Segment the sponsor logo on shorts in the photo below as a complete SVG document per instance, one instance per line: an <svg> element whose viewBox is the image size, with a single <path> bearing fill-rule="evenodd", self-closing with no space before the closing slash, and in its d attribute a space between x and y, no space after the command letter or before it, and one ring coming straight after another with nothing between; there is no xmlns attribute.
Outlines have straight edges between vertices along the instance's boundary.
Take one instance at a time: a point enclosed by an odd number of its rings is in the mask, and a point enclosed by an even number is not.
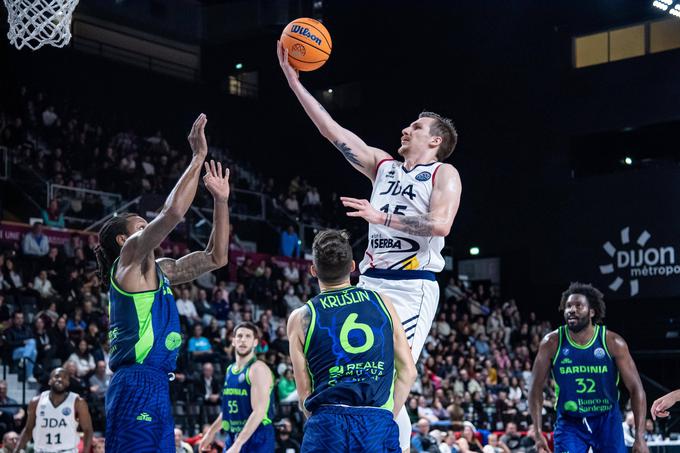
<svg viewBox="0 0 680 453"><path fill-rule="evenodd" d="M426 171L423 171L415 176L415 179L422 182L428 181L431 177L431 173Z"/></svg>
<svg viewBox="0 0 680 453"><path fill-rule="evenodd" d="M141 414L136 417L136 420L141 421L145 421L150 422L152 421L152 417L147 413L146 412L142 412Z"/></svg>
<svg viewBox="0 0 680 453"><path fill-rule="evenodd" d="M311 33L309 29L300 25L292 25L291 32L305 37L314 42L318 45L321 45L321 39L312 33Z"/></svg>

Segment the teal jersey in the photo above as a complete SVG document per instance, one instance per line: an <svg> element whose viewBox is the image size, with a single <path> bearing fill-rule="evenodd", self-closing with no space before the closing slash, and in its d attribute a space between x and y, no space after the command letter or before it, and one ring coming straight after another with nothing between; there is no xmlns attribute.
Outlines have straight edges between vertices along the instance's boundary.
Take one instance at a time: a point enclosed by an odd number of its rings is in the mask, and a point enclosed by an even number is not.
<svg viewBox="0 0 680 453"><path fill-rule="evenodd" d="M247 421L253 410L251 402L251 384L249 373L252 364L256 362L257 358L255 357L245 365L243 369L237 369L234 363L227 368L222 395L222 429L228 433L235 434L240 432ZM274 389L272 384L269 394L268 408L265 416L260 426L266 426L271 424L275 414L272 402L274 397L273 393Z"/></svg>
<svg viewBox="0 0 680 453"><path fill-rule="evenodd" d="M311 317L306 337L304 351L312 381L312 392L305 402L305 407L312 413L322 405L343 405L359 407L378 407L392 411L395 373L392 318L379 295L373 291L351 287L334 291L325 291L306 303Z"/></svg>
<svg viewBox="0 0 680 453"><path fill-rule="evenodd" d="M182 341L178 312L174 297L167 278L156 264L158 286L157 290L131 293L121 290L114 278L118 258L111 269L109 297L109 313L110 367L113 372L122 367L141 363L167 373L175 370L177 357Z"/></svg>
<svg viewBox="0 0 680 453"><path fill-rule="evenodd" d="M585 345L580 345L571 340L567 326L562 326L558 329L559 343L558 349L552 361L552 374L555 381L556 395L556 410L560 416L564 415L576 417L584 417L601 414L610 411L618 405L618 391L619 373L615 362L609 353L606 343L606 326L595 325L593 338Z"/></svg>

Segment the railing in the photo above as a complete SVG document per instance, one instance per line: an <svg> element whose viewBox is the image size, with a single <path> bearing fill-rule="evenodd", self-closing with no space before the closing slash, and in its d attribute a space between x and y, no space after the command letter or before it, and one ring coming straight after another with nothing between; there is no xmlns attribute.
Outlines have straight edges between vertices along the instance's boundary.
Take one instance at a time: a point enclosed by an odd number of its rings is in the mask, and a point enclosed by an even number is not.
<svg viewBox="0 0 680 453"><path fill-rule="evenodd" d="M67 207L63 209L64 219L72 223L77 223L86 224L114 212L122 204L122 197L120 194L94 190L81 188L77 188L55 184L48 184L46 206L49 206L50 201L55 198L59 199L63 202L67 202Z"/></svg>
<svg viewBox="0 0 680 453"><path fill-rule="evenodd" d="M132 200L125 203L117 207L116 210L106 215L95 222L87 226L83 231L94 231L98 227L104 223L109 219L117 214L117 212L122 212L127 210L131 206L138 204L142 196L138 196Z"/></svg>

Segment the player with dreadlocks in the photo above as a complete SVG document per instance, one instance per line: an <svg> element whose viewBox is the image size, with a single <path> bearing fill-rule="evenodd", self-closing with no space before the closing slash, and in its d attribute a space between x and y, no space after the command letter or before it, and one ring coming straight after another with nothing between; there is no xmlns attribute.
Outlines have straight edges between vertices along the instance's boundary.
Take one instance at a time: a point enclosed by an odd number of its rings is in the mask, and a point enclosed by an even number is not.
<svg viewBox="0 0 680 453"><path fill-rule="evenodd" d="M204 273L221 267L227 264L229 228L228 198L229 194L229 169L222 170L221 163L205 162L207 147L204 130L207 119L202 113L196 120L188 137L193 153L191 162L168 197L160 213L149 223L137 214L127 214L111 218L99 232L100 245L96 251L102 281L109 285L110 343L110 368L115 372L106 396L107 440L107 451L114 452L149 451L174 453L174 428L169 397L168 376L175 368L179 348L182 342L177 308L170 286L188 282ZM204 164L206 172L203 180L214 201L213 228L206 250L189 254L177 260L166 258L156 260L154 251L183 218L195 196L201 171Z"/></svg>

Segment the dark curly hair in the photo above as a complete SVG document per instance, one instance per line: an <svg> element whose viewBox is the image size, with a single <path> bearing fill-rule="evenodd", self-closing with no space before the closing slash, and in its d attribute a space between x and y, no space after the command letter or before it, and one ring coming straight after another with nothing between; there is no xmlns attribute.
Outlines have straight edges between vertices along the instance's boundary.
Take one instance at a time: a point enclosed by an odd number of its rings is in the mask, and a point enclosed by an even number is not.
<svg viewBox="0 0 680 453"><path fill-rule="evenodd" d="M563 292L559 307L559 311L563 314L566 307L566 303L569 296L576 294L583 295L588 302L589 308L594 310L593 323L601 323L605 317L606 309L603 293L590 284L588 284L577 282L573 282L566 291Z"/></svg>
<svg viewBox="0 0 680 453"><path fill-rule="evenodd" d="M94 250L98 265L98 275L104 288L108 289L110 285L110 274L113 263L120 253L121 248L116 241L116 237L120 234L128 234L127 225L128 220L132 217L138 216L138 214L132 213L125 213L111 218L103 225L99 232L99 244Z"/></svg>

